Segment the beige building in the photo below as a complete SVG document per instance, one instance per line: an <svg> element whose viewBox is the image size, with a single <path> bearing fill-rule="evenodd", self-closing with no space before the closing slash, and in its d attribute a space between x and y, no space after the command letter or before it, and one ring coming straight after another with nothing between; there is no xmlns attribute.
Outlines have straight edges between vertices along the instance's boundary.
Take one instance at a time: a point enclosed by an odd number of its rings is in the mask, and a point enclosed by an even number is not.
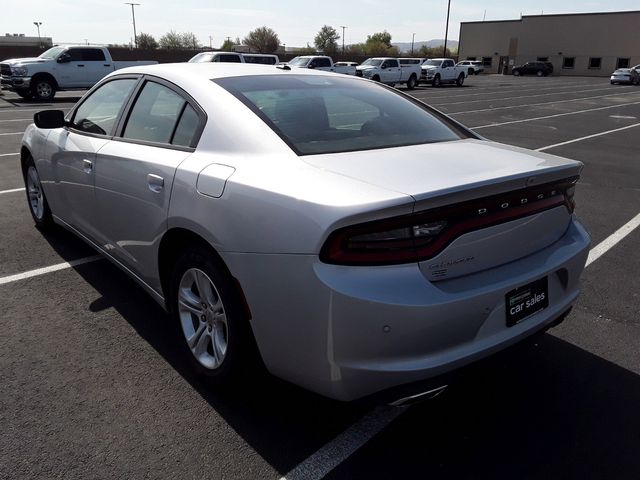
<svg viewBox="0 0 640 480"><path fill-rule="evenodd" d="M625 12L543 15L524 16L517 20L468 22L462 22L460 30L459 60L470 59L483 61L487 73L510 71L510 67L530 61L549 61L553 63L555 75L575 75L608 76L617 68L624 68L640 64L640 11L625 11Z"/></svg>

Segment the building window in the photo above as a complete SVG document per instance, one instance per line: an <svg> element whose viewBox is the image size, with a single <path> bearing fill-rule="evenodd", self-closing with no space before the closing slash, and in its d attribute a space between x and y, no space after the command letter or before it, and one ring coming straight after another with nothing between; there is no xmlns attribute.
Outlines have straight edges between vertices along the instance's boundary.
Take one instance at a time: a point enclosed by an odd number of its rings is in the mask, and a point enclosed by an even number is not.
<svg viewBox="0 0 640 480"><path fill-rule="evenodd" d="M630 64L630 59L628 58L618 58L617 61L617 67L615 67L619 69L622 68L629 68Z"/></svg>
<svg viewBox="0 0 640 480"><path fill-rule="evenodd" d="M568 69L573 69L575 66L575 57L564 57L563 60L563 67L561 68Z"/></svg>
<svg viewBox="0 0 640 480"><path fill-rule="evenodd" d="M602 58L600 57L591 57L589 60L589 69L601 69Z"/></svg>
<svg viewBox="0 0 640 480"><path fill-rule="evenodd" d="M537 61L540 62L547 62L549 61L549 57L537 57Z"/></svg>
<svg viewBox="0 0 640 480"><path fill-rule="evenodd" d="M492 65L492 57L484 57L482 58L483 66L486 67L491 67Z"/></svg>

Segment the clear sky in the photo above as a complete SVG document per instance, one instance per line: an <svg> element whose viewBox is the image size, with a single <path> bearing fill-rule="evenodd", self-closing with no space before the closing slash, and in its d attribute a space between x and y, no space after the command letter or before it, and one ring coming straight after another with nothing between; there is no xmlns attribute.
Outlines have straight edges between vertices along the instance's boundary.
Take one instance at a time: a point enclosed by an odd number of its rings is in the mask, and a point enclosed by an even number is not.
<svg viewBox="0 0 640 480"><path fill-rule="evenodd" d="M416 41L444 38L447 0L325 0L321 2L294 0L236 0L229 2L194 0L128 0L142 4L136 8L136 23L138 32L150 33L158 38L169 30L180 32L189 31L195 33L204 45L208 45L211 35L213 47L220 46L225 37L243 37L251 29L264 25L271 27L279 34L281 42L289 46L303 46L308 42L312 44L316 33L323 24L334 26L341 34L341 25L347 26L345 40L346 44L364 41L367 35L385 29L392 34L393 41L410 41L414 32ZM52 36L55 43L128 43L132 37L131 7L118 0L19 0L5 2L0 19L0 33L22 33L35 36L37 32L34 21L42 22L41 32L43 36ZM540 0L535 2L516 0L452 0L449 37L457 40L460 21L482 21L485 11L487 20L519 18L520 14L594 12L640 9L638 0L591 1L563 0Z"/></svg>

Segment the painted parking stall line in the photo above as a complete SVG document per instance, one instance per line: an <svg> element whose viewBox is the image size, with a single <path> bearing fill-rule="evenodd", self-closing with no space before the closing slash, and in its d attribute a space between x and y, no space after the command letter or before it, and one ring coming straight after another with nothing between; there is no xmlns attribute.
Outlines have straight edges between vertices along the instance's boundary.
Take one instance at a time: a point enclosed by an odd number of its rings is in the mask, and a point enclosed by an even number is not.
<svg viewBox="0 0 640 480"><path fill-rule="evenodd" d="M2 194L6 194L18 192L24 191L26 189L23 187L21 188L10 189L6 190L0 191L0 195Z"/></svg>
<svg viewBox="0 0 640 480"><path fill-rule="evenodd" d="M36 269L9 276L0 277L0 285L2 285L42 275L62 270L97 261L103 258L99 255L95 255L57 264L46 267Z"/></svg>
<svg viewBox="0 0 640 480"><path fill-rule="evenodd" d="M3 153L5 154L0 154L0 157L4 157L17 156L21 154L17 153Z"/></svg>
<svg viewBox="0 0 640 480"><path fill-rule="evenodd" d="M598 133L578 138L555 144L539 148L534 151L540 152L555 148L598 137L622 131L638 127L640 126L640 123L636 123L631 125Z"/></svg>
<svg viewBox="0 0 640 480"><path fill-rule="evenodd" d="M5 136L18 135L22 135L25 133L23 132L12 132L8 133L0 133L0 136Z"/></svg>
<svg viewBox="0 0 640 480"><path fill-rule="evenodd" d="M17 122L33 121L33 118L25 118L21 119L0 119L0 123Z"/></svg>
<svg viewBox="0 0 640 480"><path fill-rule="evenodd" d="M531 118L511 121L495 123L473 127L470 130L474 130L501 126L515 124L523 123L540 120L555 118L597 111L615 108L620 108L640 104L640 102L633 102L629 103L626 103L594 108L576 111Z"/></svg>
<svg viewBox="0 0 640 480"><path fill-rule="evenodd" d="M590 250L586 263L586 267L587 267L598 259L636 229L640 224L640 213L633 218L596 246Z"/></svg>

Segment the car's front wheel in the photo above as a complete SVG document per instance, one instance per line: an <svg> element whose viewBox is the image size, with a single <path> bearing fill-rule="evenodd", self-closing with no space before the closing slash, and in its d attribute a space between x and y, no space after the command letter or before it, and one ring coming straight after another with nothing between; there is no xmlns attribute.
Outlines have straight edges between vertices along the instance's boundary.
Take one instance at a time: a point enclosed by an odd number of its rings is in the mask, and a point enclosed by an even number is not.
<svg viewBox="0 0 640 480"><path fill-rule="evenodd" d="M539 69L536 73L536 74L538 77L542 77L544 74L544 72L540 70Z"/></svg>
<svg viewBox="0 0 640 480"><path fill-rule="evenodd" d="M183 337L182 347L194 369L216 386L229 384L240 380L244 374L254 370L257 356L255 346L248 322L231 276L212 251L199 244L190 248L179 256L174 266L170 282L170 306Z"/></svg>
<svg viewBox="0 0 640 480"><path fill-rule="evenodd" d="M36 80L32 87L32 93L35 99L42 101L48 101L53 99L55 95L55 87L52 81L46 78L42 78Z"/></svg>
<svg viewBox="0 0 640 480"><path fill-rule="evenodd" d="M42 229L51 227L54 223L52 217L51 211L41 184L40 178L35 166L33 158L29 156L24 165L23 175L24 179L26 193L30 212L37 227Z"/></svg>
<svg viewBox="0 0 640 480"><path fill-rule="evenodd" d="M437 88L441 86L441 78L439 74L436 74L433 80L432 86Z"/></svg>
<svg viewBox="0 0 640 480"><path fill-rule="evenodd" d="M465 77L463 73L461 73L458 77L456 81L456 84L458 87L462 87L464 83L465 79Z"/></svg>
<svg viewBox="0 0 640 480"><path fill-rule="evenodd" d="M514 76L520 76L521 74L519 70L513 70L513 72L512 72Z"/></svg>
<svg viewBox="0 0 640 480"><path fill-rule="evenodd" d="M416 87L417 83L417 80L415 75L411 75L407 82L407 88L408 90L412 90Z"/></svg>

